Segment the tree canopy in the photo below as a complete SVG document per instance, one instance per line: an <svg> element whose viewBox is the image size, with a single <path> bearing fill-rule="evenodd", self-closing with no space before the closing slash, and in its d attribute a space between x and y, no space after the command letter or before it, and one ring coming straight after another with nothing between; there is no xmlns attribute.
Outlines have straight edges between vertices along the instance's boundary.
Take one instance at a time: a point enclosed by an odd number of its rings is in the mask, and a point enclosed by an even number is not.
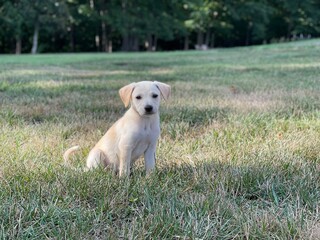
<svg viewBox="0 0 320 240"><path fill-rule="evenodd" d="M195 48L204 49L218 47L238 46L258 44L302 38L318 37L320 33L320 2L316 0L173 0L47 0L0 0L0 53L74 52L93 51L101 52L122 51L140 51L175 50Z"/></svg>

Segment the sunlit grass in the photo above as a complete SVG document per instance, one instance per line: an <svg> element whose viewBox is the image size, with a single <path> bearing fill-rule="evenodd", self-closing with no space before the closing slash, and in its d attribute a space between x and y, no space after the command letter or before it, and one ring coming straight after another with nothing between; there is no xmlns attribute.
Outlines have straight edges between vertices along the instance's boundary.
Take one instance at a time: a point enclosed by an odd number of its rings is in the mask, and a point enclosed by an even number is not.
<svg viewBox="0 0 320 240"><path fill-rule="evenodd" d="M221 49L204 52L142 53L126 54L84 54L1 56L0 64L0 238L13 239L197 239L320 239L320 119L319 40L245 48ZM126 111L118 95L119 88L128 83L142 80L153 80L166 82L172 86L172 98L161 105L161 127L162 131L157 150L157 171L149 177L144 176L143 161L137 162L130 179L120 179L111 172L102 170L83 172L67 168L63 164L62 155L65 149L76 144L82 148L70 161L73 166L81 168L89 151L105 132Z"/></svg>

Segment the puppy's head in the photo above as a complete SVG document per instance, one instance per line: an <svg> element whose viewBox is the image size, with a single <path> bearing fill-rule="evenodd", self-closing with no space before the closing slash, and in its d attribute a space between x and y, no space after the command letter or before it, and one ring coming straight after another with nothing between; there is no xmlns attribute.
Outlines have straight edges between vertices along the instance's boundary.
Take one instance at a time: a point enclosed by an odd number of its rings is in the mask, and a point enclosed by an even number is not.
<svg viewBox="0 0 320 240"><path fill-rule="evenodd" d="M126 108L131 101L132 107L142 116L147 116L152 115L158 112L161 97L166 101L169 97L171 92L171 88L169 85L159 82L144 81L136 83L132 83L120 89L119 92L121 98Z"/></svg>

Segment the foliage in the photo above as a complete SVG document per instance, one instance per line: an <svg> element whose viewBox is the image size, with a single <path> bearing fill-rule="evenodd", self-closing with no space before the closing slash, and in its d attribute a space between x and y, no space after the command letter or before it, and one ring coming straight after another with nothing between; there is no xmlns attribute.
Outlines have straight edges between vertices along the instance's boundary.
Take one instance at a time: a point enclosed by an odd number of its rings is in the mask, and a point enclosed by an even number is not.
<svg viewBox="0 0 320 240"><path fill-rule="evenodd" d="M318 1L312 0L301 1L297 0L234 0L176 0L172 1L166 0L149 1L141 0L52 0L45 1L35 0L0 0L0 44L2 53L18 52L17 47L21 48L23 52L29 52L33 43L32 38L39 22L39 52L80 51L105 51L118 50L131 51L165 49L182 49L183 45L179 43L184 40L184 49L197 45L207 45L208 47L249 45L296 39L302 37L315 37L320 35L320 6Z"/></svg>

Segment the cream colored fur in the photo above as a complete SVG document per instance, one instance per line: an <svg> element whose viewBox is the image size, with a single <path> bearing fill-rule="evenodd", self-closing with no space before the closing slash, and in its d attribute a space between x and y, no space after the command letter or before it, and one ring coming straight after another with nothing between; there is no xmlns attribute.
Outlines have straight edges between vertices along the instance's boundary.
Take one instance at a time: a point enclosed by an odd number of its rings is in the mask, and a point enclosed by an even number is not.
<svg viewBox="0 0 320 240"><path fill-rule="evenodd" d="M100 166L106 167L111 166L121 176L129 175L131 166L140 156L144 155L146 173L148 173L154 169L156 161L155 156L157 141L160 134L160 119L159 115L160 97L166 100L170 97L171 90L170 86L160 82L143 81L136 83L132 83L120 89L119 94L126 108L131 103L130 107L123 117L118 120L106 133L98 142L89 153L86 163L86 168L91 169ZM70 154L76 151L80 147L76 146L67 150L64 154L64 159L67 163Z"/></svg>

